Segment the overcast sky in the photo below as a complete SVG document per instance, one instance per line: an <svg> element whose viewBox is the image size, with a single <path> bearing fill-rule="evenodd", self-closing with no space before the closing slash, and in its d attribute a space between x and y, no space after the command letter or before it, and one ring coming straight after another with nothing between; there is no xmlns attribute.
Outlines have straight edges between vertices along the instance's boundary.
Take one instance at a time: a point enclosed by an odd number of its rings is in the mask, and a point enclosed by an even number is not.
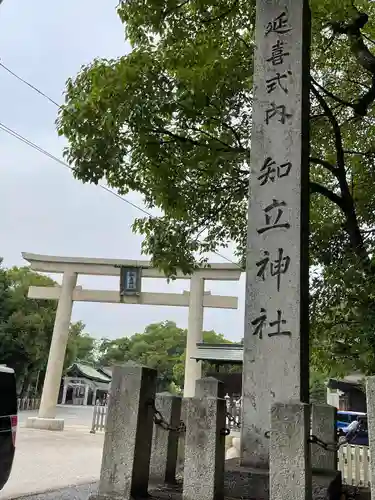
<svg viewBox="0 0 375 500"><path fill-rule="evenodd" d="M5 266L25 265L20 252L26 251L50 255L140 259L141 237L132 234L130 227L134 218L140 216L140 212L96 186L85 185L74 179L69 171L54 161L0 130L0 214L0 256L4 256ZM8 67L60 103L66 79L76 74L81 66L90 62L96 57L116 57L128 53L130 48L124 37L123 26L116 15L115 6L118 0L4 0L0 7L0 61ZM57 136L54 123L57 113L56 107L10 75L0 67L0 122L60 158L65 141ZM187 327L187 309L150 306L75 303L72 320L83 320L88 332L97 337L114 338L140 332L150 323L170 319L182 327ZM204 327L224 334L230 340L240 340L243 336L243 302L244 282L238 283L206 283L206 289L218 294L240 296L240 307L238 311L205 310ZM118 279L102 277L79 277L79 284L89 288L118 289ZM168 285L160 280L149 280L143 284L143 290L180 292L190 286L184 281ZM141 201L135 194L128 198L140 205ZM224 261L219 257L214 257L215 262ZM228 258L230 253L223 251Z"/></svg>

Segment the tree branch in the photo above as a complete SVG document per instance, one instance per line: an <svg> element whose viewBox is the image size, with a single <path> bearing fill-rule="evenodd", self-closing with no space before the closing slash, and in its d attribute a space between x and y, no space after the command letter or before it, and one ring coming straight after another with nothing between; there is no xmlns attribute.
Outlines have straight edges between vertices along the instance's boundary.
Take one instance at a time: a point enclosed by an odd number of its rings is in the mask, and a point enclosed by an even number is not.
<svg viewBox="0 0 375 500"><path fill-rule="evenodd" d="M348 38L350 44L350 48L359 65L366 70L372 75L372 84L367 93L363 96L352 106L356 113L361 116L366 116L369 106L375 101L375 57L365 44L361 30L368 23L368 14L359 12L357 8L353 5L358 15L350 23L346 24L340 22L330 23L334 33L341 34L345 34Z"/></svg>
<svg viewBox="0 0 375 500"><path fill-rule="evenodd" d="M332 111L328 105L323 97L313 85L311 85L312 92L318 101L324 112L331 124L333 129L335 140L336 153L337 163L337 169L340 170L341 174L345 174L345 159L342 141L342 136L340 127L338 122Z"/></svg>
<svg viewBox="0 0 375 500"><path fill-rule="evenodd" d="M181 136L172 132L167 129L161 128L163 129L151 129L150 131L155 133L168 135L177 141L177 142L188 143L192 144L196 146L211 149L212 145L201 142L188 137ZM247 153L249 149L243 148L234 148L217 139L216 140L226 147L220 148L215 148L217 151L221 151L237 153ZM197 129L197 131L203 133L201 130Z"/></svg>
<svg viewBox="0 0 375 500"><path fill-rule="evenodd" d="M225 11L217 16L214 17L210 17L206 19L202 19L202 22L205 23L209 23L217 21L225 17L233 11L237 5L239 0L234 0L231 6Z"/></svg>
<svg viewBox="0 0 375 500"><path fill-rule="evenodd" d="M345 163L345 155L343 147L342 136L340 126L334 114L325 100L312 83L311 87L312 91L325 113L332 126L334 135L337 161L336 176L340 186L341 198L325 188L315 186L316 191L324 195L339 206L342 210L346 218L345 228L349 236L351 245L366 270L371 270L371 263L360 231L354 204L353 198L350 191L346 176Z"/></svg>
<svg viewBox="0 0 375 500"><path fill-rule="evenodd" d="M190 0L185 0L183 1L175 7L170 9L166 9L162 14L162 20L164 21L168 15L175 11L176 11L181 8L186 4L189 3Z"/></svg>
<svg viewBox="0 0 375 500"><path fill-rule="evenodd" d="M375 99L375 71L372 77L372 83L370 89L354 104L353 108L356 113L361 116L366 116L367 113L369 108L373 103Z"/></svg>
<svg viewBox="0 0 375 500"><path fill-rule="evenodd" d="M343 211L344 207L344 203L342 198L338 195L334 193L324 186L318 183L314 182L310 182L310 191L313 195L315 193L320 194L324 196L341 208Z"/></svg>
<svg viewBox="0 0 375 500"><path fill-rule="evenodd" d="M309 159L310 163L311 163L322 166L328 170L334 175L337 176L337 168L333 165L327 161L325 160L313 157L312 157Z"/></svg>
<svg viewBox="0 0 375 500"><path fill-rule="evenodd" d="M321 85L311 76L311 79L314 85L323 91L326 95L334 100L340 104L346 106L351 107L355 106L352 103L345 101L340 98L331 92Z"/></svg>
<svg viewBox="0 0 375 500"><path fill-rule="evenodd" d="M372 151L370 150L366 152L357 151L353 150L344 150L344 153L350 155L358 155L366 157L370 157L375 156L375 151Z"/></svg>

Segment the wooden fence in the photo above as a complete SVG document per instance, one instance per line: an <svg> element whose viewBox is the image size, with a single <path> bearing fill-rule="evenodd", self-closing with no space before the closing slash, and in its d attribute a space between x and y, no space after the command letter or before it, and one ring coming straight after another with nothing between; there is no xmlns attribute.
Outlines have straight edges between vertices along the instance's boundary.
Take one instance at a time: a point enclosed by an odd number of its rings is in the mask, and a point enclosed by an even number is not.
<svg viewBox="0 0 375 500"><path fill-rule="evenodd" d="M18 411L30 411L39 409L40 403L40 399L38 398L20 398L16 401L18 401Z"/></svg>

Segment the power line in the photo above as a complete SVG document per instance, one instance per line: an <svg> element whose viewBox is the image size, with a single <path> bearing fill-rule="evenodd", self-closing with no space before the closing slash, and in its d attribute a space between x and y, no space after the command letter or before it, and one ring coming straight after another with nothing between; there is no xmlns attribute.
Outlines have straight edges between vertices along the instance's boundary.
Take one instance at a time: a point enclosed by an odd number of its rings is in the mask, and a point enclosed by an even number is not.
<svg viewBox="0 0 375 500"><path fill-rule="evenodd" d="M0 121L0 129L13 137L58 163L62 166L68 169L73 172L76 170L71 166L62 160L36 144L9 127L8 127ZM152 214L138 205L130 201L116 192L101 184L98 184L99 187L136 209L142 212L152 219L156 218ZM239 265L227 257L218 252L214 250L213 252L217 255L230 263L235 265L241 269L242 269ZM51 102L55 102L53 100L49 99ZM41 95L45 95L44 94L40 92ZM0 63L1 67L3 65Z"/></svg>
<svg viewBox="0 0 375 500"><path fill-rule="evenodd" d="M59 108L61 108L61 105L60 105L53 99L36 87L18 75L0 61L0 66L10 74L13 76L21 82L45 98Z"/></svg>

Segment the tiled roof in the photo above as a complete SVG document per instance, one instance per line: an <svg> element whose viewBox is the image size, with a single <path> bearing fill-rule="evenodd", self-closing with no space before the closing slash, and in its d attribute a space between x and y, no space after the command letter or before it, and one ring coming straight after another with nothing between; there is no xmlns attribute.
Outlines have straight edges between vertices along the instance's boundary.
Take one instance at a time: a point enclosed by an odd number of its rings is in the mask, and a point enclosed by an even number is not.
<svg viewBox="0 0 375 500"><path fill-rule="evenodd" d="M192 356L193 359L209 361L214 362L218 362L238 364L242 364L243 360L243 344L213 344L197 343L197 352L196 356Z"/></svg>
<svg viewBox="0 0 375 500"><path fill-rule="evenodd" d="M103 373L101 373L97 370L91 366L80 363L76 363L70 368L72 369L77 368L78 370L82 375L84 377L100 382L105 382L107 383L111 382L111 377L108 376Z"/></svg>

